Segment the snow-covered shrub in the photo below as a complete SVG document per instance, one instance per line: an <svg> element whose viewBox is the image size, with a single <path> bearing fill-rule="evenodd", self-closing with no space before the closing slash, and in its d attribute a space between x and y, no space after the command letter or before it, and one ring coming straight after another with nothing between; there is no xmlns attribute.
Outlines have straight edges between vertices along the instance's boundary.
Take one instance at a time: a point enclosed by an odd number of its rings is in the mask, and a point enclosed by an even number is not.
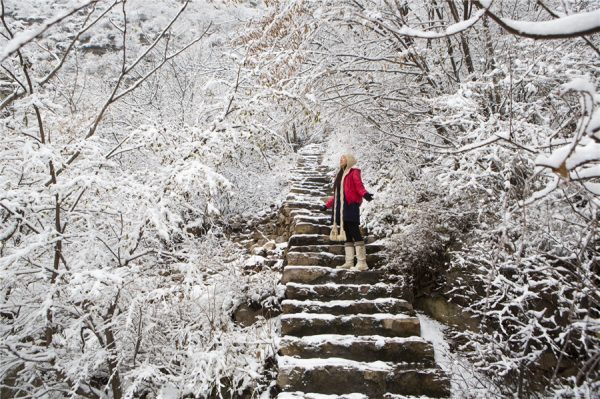
<svg viewBox="0 0 600 399"><path fill-rule="evenodd" d="M240 214L251 215L283 198L284 177L293 157L290 145L281 140L271 143L271 122L264 119L262 128L244 124L240 115L251 106L238 97L234 102L240 50L229 47L237 31L231 15L247 20L261 11L238 4L218 9L205 2L164 1L159 6L138 2L96 2L49 27L44 35L22 34L28 41L11 40L12 35L29 27L40 28L40 22L24 22L30 8L41 21L70 12L73 1L56 4L24 1L7 5L1 45L19 50L2 54L3 86L11 90L1 103L0 180L0 378L14 394L26 397L114 397L231 396L263 390L261 375L273 352L274 321L260 321L248 329L236 325L231 317L235 307L260 293L263 301L273 300L279 275L265 270L260 276L243 275L244 254L217 228ZM197 38L203 38L184 52L176 54ZM180 11L184 11L171 27L163 31ZM102 47L102 55L85 46ZM137 14L143 5L144 15Z"/></svg>

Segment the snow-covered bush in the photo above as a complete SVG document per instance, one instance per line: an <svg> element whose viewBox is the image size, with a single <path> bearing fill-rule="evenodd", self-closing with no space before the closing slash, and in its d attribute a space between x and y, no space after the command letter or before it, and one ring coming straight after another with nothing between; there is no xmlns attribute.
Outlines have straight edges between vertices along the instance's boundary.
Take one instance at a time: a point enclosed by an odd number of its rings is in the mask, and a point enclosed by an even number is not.
<svg viewBox="0 0 600 399"><path fill-rule="evenodd" d="M247 329L236 325L231 317L235 307L261 293L261 299L276 290L277 274L266 271L259 276L243 275L244 255L218 228L241 214L250 215L283 199L286 172L293 162L291 146L284 140L272 141L270 120L259 120L253 125L244 123L242 116L252 105L236 95L241 48L231 45L237 34L236 18L246 21L261 13L259 8L235 4L218 8L206 2L90 2L86 8L72 1L53 3L28 1L3 4L2 79L0 162L0 376L9 396L36 397L114 397L233 396L262 390L265 362L273 353L274 321L262 321ZM56 23L45 25L44 21L59 16Z"/></svg>

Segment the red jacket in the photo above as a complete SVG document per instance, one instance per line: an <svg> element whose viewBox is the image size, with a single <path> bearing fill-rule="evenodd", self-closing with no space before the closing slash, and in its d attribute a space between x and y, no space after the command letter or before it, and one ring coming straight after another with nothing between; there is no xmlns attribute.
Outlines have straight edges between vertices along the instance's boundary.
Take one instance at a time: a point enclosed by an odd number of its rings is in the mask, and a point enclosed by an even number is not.
<svg viewBox="0 0 600 399"><path fill-rule="evenodd" d="M348 204L356 203L361 204L363 197L368 191L365 189L361 179L361 173L360 169L352 168L349 172L344 179L344 198ZM332 197L327 201L326 206L328 208L332 208L334 201L334 197Z"/></svg>

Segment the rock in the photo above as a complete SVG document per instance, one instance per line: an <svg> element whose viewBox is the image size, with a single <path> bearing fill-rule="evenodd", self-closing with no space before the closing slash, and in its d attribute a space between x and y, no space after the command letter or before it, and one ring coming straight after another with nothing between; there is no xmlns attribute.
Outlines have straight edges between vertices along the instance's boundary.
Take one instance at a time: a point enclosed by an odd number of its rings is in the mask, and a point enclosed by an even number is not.
<svg viewBox="0 0 600 399"><path fill-rule="evenodd" d="M275 309L269 309L267 310L257 305L250 305L243 303L235 310L233 314L233 318L235 322L242 325L246 327L253 324L261 318L269 319L269 318L278 316L281 313Z"/></svg>
<svg viewBox="0 0 600 399"><path fill-rule="evenodd" d="M260 245L256 244L252 250L253 255L261 256L264 257L267 255L267 251L266 250L263 246L258 246Z"/></svg>
<svg viewBox="0 0 600 399"><path fill-rule="evenodd" d="M451 325L462 331L466 330L475 331L479 328L479 321L470 314L461 308L460 306L448 301L445 297L437 295L435 296L424 296L416 298L414 302L415 307L422 310L431 317L447 325Z"/></svg>
<svg viewBox="0 0 600 399"><path fill-rule="evenodd" d="M270 251L276 250L277 246L275 241L267 241L263 246L264 249Z"/></svg>

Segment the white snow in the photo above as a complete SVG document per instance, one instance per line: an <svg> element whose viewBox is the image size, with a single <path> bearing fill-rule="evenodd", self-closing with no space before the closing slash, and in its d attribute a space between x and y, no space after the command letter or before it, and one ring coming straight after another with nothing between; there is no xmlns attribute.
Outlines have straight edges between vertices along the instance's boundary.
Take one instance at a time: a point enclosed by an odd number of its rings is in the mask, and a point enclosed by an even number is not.
<svg viewBox="0 0 600 399"><path fill-rule="evenodd" d="M293 392L281 392L277 397L277 399L369 399L366 395L358 393L354 393L342 395L330 395L313 393Z"/></svg>
<svg viewBox="0 0 600 399"><path fill-rule="evenodd" d="M330 366L356 369L368 371L377 371L388 372L393 370L394 366L389 363L380 361L370 362L362 362L346 359L333 357L324 359L316 358L303 359L286 356L278 356L278 365L280 369L293 368L297 367L305 369L311 369Z"/></svg>
<svg viewBox="0 0 600 399"><path fill-rule="evenodd" d="M288 342L301 342L315 346L329 343L333 343L341 345L348 345L357 342L375 342L382 345L387 342L392 343L423 342L428 342L425 338L419 336L401 337L388 337L377 335L364 335L356 336L352 335L330 334L319 334L300 337L290 336L283 336L280 342L280 346L282 346Z"/></svg>
<svg viewBox="0 0 600 399"><path fill-rule="evenodd" d="M368 290L372 288L385 288L390 289L394 287L394 285L379 282L374 284L343 284L331 283L319 284L318 287L337 288L357 288L362 290L367 289ZM300 289L304 289L313 290L316 286L316 285L288 282L286 285L294 287Z"/></svg>
<svg viewBox="0 0 600 399"><path fill-rule="evenodd" d="M378 313L366 314L359 313L350 315L337 315L318 313L313 313L304 312L298 313L285 314L281 316L281 320L292 319L304 319L309 320L316 319L333 321L338 319L344 321L360 318L379 320L399 320L414 319L414 317L409 315L401 314Z"/></svg>
<svg viewBox="0 0 600 399"><path fill-rule="evenodd" d="M501 18L503 23L519 32L531 35L547 36L576 34L580 32L585 32L600 27L600 9L593 11L570 15L547 21L528 21L514 20L505 18Z"/></svg>
<svg viewBox="0 0 600 399"><path fill-rule="evenodd" d="M382 298L370 299L346 300L318 301L312 300L301 300L285 299L282 303L283 305L287 304L296 305L312 306L327 307L345 307L360 304L370 303L375 304L389 304L402 302L406 303L405 300L395 298L381 297Z"/></svg>
<svg viewBox="0 0 600 399"><path fill-rule="evenodd" d="M434 356L435 362L451 377L451 398L456 399L461 399L467 397L475 399L487 399L492 395L496 395L496 388L490 383L486 377L477 372L476 367L464 359L451 352L450 347L444 336L444 331L448 328L441 323L420 312L417 313L421 326L421 334L422 338L432 343L434 348Z"/></svg>

